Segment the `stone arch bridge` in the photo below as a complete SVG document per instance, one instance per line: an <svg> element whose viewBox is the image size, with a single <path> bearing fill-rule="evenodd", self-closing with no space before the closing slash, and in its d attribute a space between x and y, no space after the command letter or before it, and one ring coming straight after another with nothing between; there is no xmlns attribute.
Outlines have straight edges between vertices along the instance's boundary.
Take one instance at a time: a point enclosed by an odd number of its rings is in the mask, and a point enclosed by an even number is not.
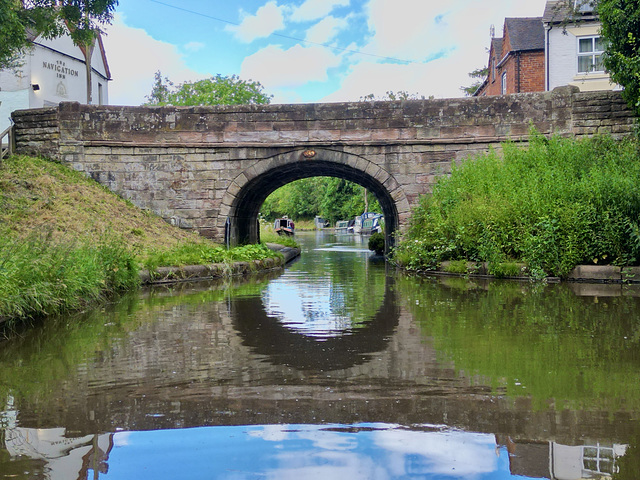
<svg viewBox="0 0 640 480"><path fill-rule="evenodd" d="M254 106L168 107L97 106L66 102L54 107L13 112L17 153L42 155L65 163L86 174L138 206L152 210L176 226L195 229L216 241L234 244L258 241L257 214L267 195L288 182L312 176L335 176L356 182L375 194L386 218L388 246L393 242L393 233L406 227L410 212L420 196L430 192L437 177L449 173L452 165L475 153L499 147L502 141L526 142L532 125L541 133L580 136L605 132L623 136L633 132L634 117L617 92L581 93L567 86L549 93L435 100Z"/></svg>

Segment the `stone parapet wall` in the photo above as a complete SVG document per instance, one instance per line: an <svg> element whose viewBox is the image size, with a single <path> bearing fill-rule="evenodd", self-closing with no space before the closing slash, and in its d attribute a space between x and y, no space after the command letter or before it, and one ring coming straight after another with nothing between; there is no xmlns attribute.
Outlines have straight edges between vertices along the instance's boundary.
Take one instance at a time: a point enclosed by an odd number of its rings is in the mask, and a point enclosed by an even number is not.
<svg viewBox="0 0 640 480"><path fill-rule="evenodd" d="M15 127L16 149L17 153L30 155L41 156L54 159L60 159L59 142L60 138L59 117L59 107L49 107L47 108L24 110L13 112L12 117L15 123Z"/></svg>
<svg viewBox="0 0 640 480"><path fill-rule="evenodd" d="M637 121L619 92L605 91L601 92L590 92L576 93L573 97L573 101L571 110L573 119L572 133L577 136L601 134L611 134L617 136L623 136L632 134Z"/></svg>
<svg viewBox="0 0 640 480"><path fill-rule="evenodd" d="M410 101L277 105L246 105L203 107L131 107L82 105L78 103L63 103L58 107L14 112L19 149L33 151L43 150L54 153L56 145L112 146L126 144L138 146L184 146L203 147L222 146L298 146L304 144L337 145L355 145L485 143L525 139L532 124L543 134L590 135L601 133L626 134L632 132L634 117L618 92L598 92L578 93L576 87L563 87L552 92L502 96Z"/></svg>

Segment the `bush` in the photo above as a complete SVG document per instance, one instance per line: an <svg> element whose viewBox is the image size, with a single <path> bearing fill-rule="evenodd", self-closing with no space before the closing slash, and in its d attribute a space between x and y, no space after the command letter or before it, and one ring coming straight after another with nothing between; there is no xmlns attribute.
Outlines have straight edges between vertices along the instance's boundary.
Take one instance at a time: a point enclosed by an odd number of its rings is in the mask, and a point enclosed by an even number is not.
<svg viewBox="0 0 640 480"><path fill-rule="evenodd" d="M106 240L98 244L80 243L51 242L51 238L34 235L19 240L0 234L0 319L24 319L56 314L68 311L81 309L87 305L103 299L116 292L134 287L139 283L138 268L133 254L118 242Z"/></svg>
<svg viewBox="0 0 640 480"><path fill-rule="evenodd" d="M452 273L461 274L465 274L469 273L468 262L465 260L454 260L445 265L443 269L445 272Z"/></svg>
<svg viewBox="0 0 640 480"><path fill-rule="evenodd" d="M547 139L534 133L528 148L522 148L510 143L503 145L503 157L492 151L454 168L450 177L441 178L431 195L422 198L412 217L408 233L394 252L394 259L408 269L434 268L443 260L464 260L488 262L495 265L516 261L524 261L530 269L556 276L565 276L579 263L626 265L637 265L640 258L640 164L637 143L632 140L618 141L606 136L580 140L556 138Z"/></svg>
<svg viewBox="0 0 640 480"><path fill-rule="evenodd" d="M375 252L378 255L383 255L385 251L385 234L377 232L370 236L368 243L368 249Z"/></svg>

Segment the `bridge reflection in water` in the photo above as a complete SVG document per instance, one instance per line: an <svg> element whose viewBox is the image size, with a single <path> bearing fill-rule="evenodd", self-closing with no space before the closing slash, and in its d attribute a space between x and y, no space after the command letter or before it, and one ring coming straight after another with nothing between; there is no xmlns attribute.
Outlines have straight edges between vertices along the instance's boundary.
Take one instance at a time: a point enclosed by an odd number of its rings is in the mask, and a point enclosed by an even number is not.
<svg viewBox="0 0 640 480"><path fill-rule="evenodd" d="M613 321L638 309L633 296L613 300L571 297L564 291L467 283L461 289L449 283L403 279L383 263L371 261L362 245L345 245L346 239L320 236L319 242L333 242L319 251L313 236L302 236L303 257L281 276L226 285L200 284L150 290L78 319L59 319L4 343L0 349L1 392L6 405L1 420L0 478L131 478L138 473L146 478L329 478L403 478L417 475L427 478L507 478L511 475L540 478L576 479L611 475L635 454L640 433L637 401L630 398L637 387L638 355L618 337L630 320ZM609 312L593 324L600 341L574 345L575 333L558 326L560 315L539 333L537 324L522 316L527 309L550 318L552 307L565 316L574 311L589 325L591 311ZM555 385L555 378L574 376L560 350L568 350L578 361L595 394L578 387L579 397ZM536 377L525 363L551 344L558 355L542 367L553 374L543 379L548 390L536 389ZM508 352L519 379L532 393L517 391L501 356L508 348L499 335L510 339L523 355ZM606 366L594 360L580 349L606 356ZM482 359L469 358L474 347ZM475 328L477 317L486 328Z"/></svg>

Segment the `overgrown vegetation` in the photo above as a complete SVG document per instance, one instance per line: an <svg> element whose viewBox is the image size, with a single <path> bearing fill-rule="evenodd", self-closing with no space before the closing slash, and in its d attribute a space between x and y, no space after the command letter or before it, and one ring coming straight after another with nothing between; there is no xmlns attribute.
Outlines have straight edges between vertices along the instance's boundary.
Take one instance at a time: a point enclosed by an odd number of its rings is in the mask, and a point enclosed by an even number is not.
<svg viewBox="0 0 640 480"><path fill-rule="evenodd" d="M5 234L0 234L0 318L29 318L37 316L57 314L64 311L79 310L118 291L134 287L139 284L139 279L137 263L133 253L120 242L105 239L96 244L88 241L53 241L50 235L39 235L35 233L24 239L12 238Z"/></svg>
<svg viewBox="0 0 640 480"><path fill-rule="evenodd" d="M81 309L90 304L138 284L138 274L141 266L148 268L218 262L246 261L278 256L263 245L251 245L228 250L206 239L169 225L160 218L125 201L81 174L54 162L23 156L13 156L0 163L0 321L8 319L23 319Z"/></svg>
<svg viewBox="0 0 640 480"><path fill-rule="evenodd" d="M549 140L534 132L529 147L523 148L508 143L503 146L503 155L493 152L469 160L454 169L450 177L442 178L434 189L433 195L424 197L414 212L409 231L394 253L397 262L411 270L432 269L445 260L463 260L489 262L489 273L505 274L517 268L509 262L524 261L533 277L548 275L565 276L578 264L638 265L640 257L640 165L637 141L604 137L578 140L555 137Z"/></svg>
<svg viewBox="0 0 640 480"><path fill-rule="evenodd" d="M362 214L365 210L378 212L382 211L374 195L366 191L362 186L343 179L332 177L313 177L292 182L273 192L266 200L261 209L261 214L270 221L286 215L297 220L312 220L317 214L332 224L339 220L350 219Z"/></svg>
<svg viewBox="0 0 640 480"><path fill-rule="evenodd" d="M245 262L253 260L262 260L267 258L271 258L277 255L263 244L256 244L240 246L230 249L205 243L198 243L190 242L179 245L171 250L154 250L148 253L143 260L143 264L146 269L153 270L160 266L173 266L196 265L215 263L222 263Z"/></svg>

